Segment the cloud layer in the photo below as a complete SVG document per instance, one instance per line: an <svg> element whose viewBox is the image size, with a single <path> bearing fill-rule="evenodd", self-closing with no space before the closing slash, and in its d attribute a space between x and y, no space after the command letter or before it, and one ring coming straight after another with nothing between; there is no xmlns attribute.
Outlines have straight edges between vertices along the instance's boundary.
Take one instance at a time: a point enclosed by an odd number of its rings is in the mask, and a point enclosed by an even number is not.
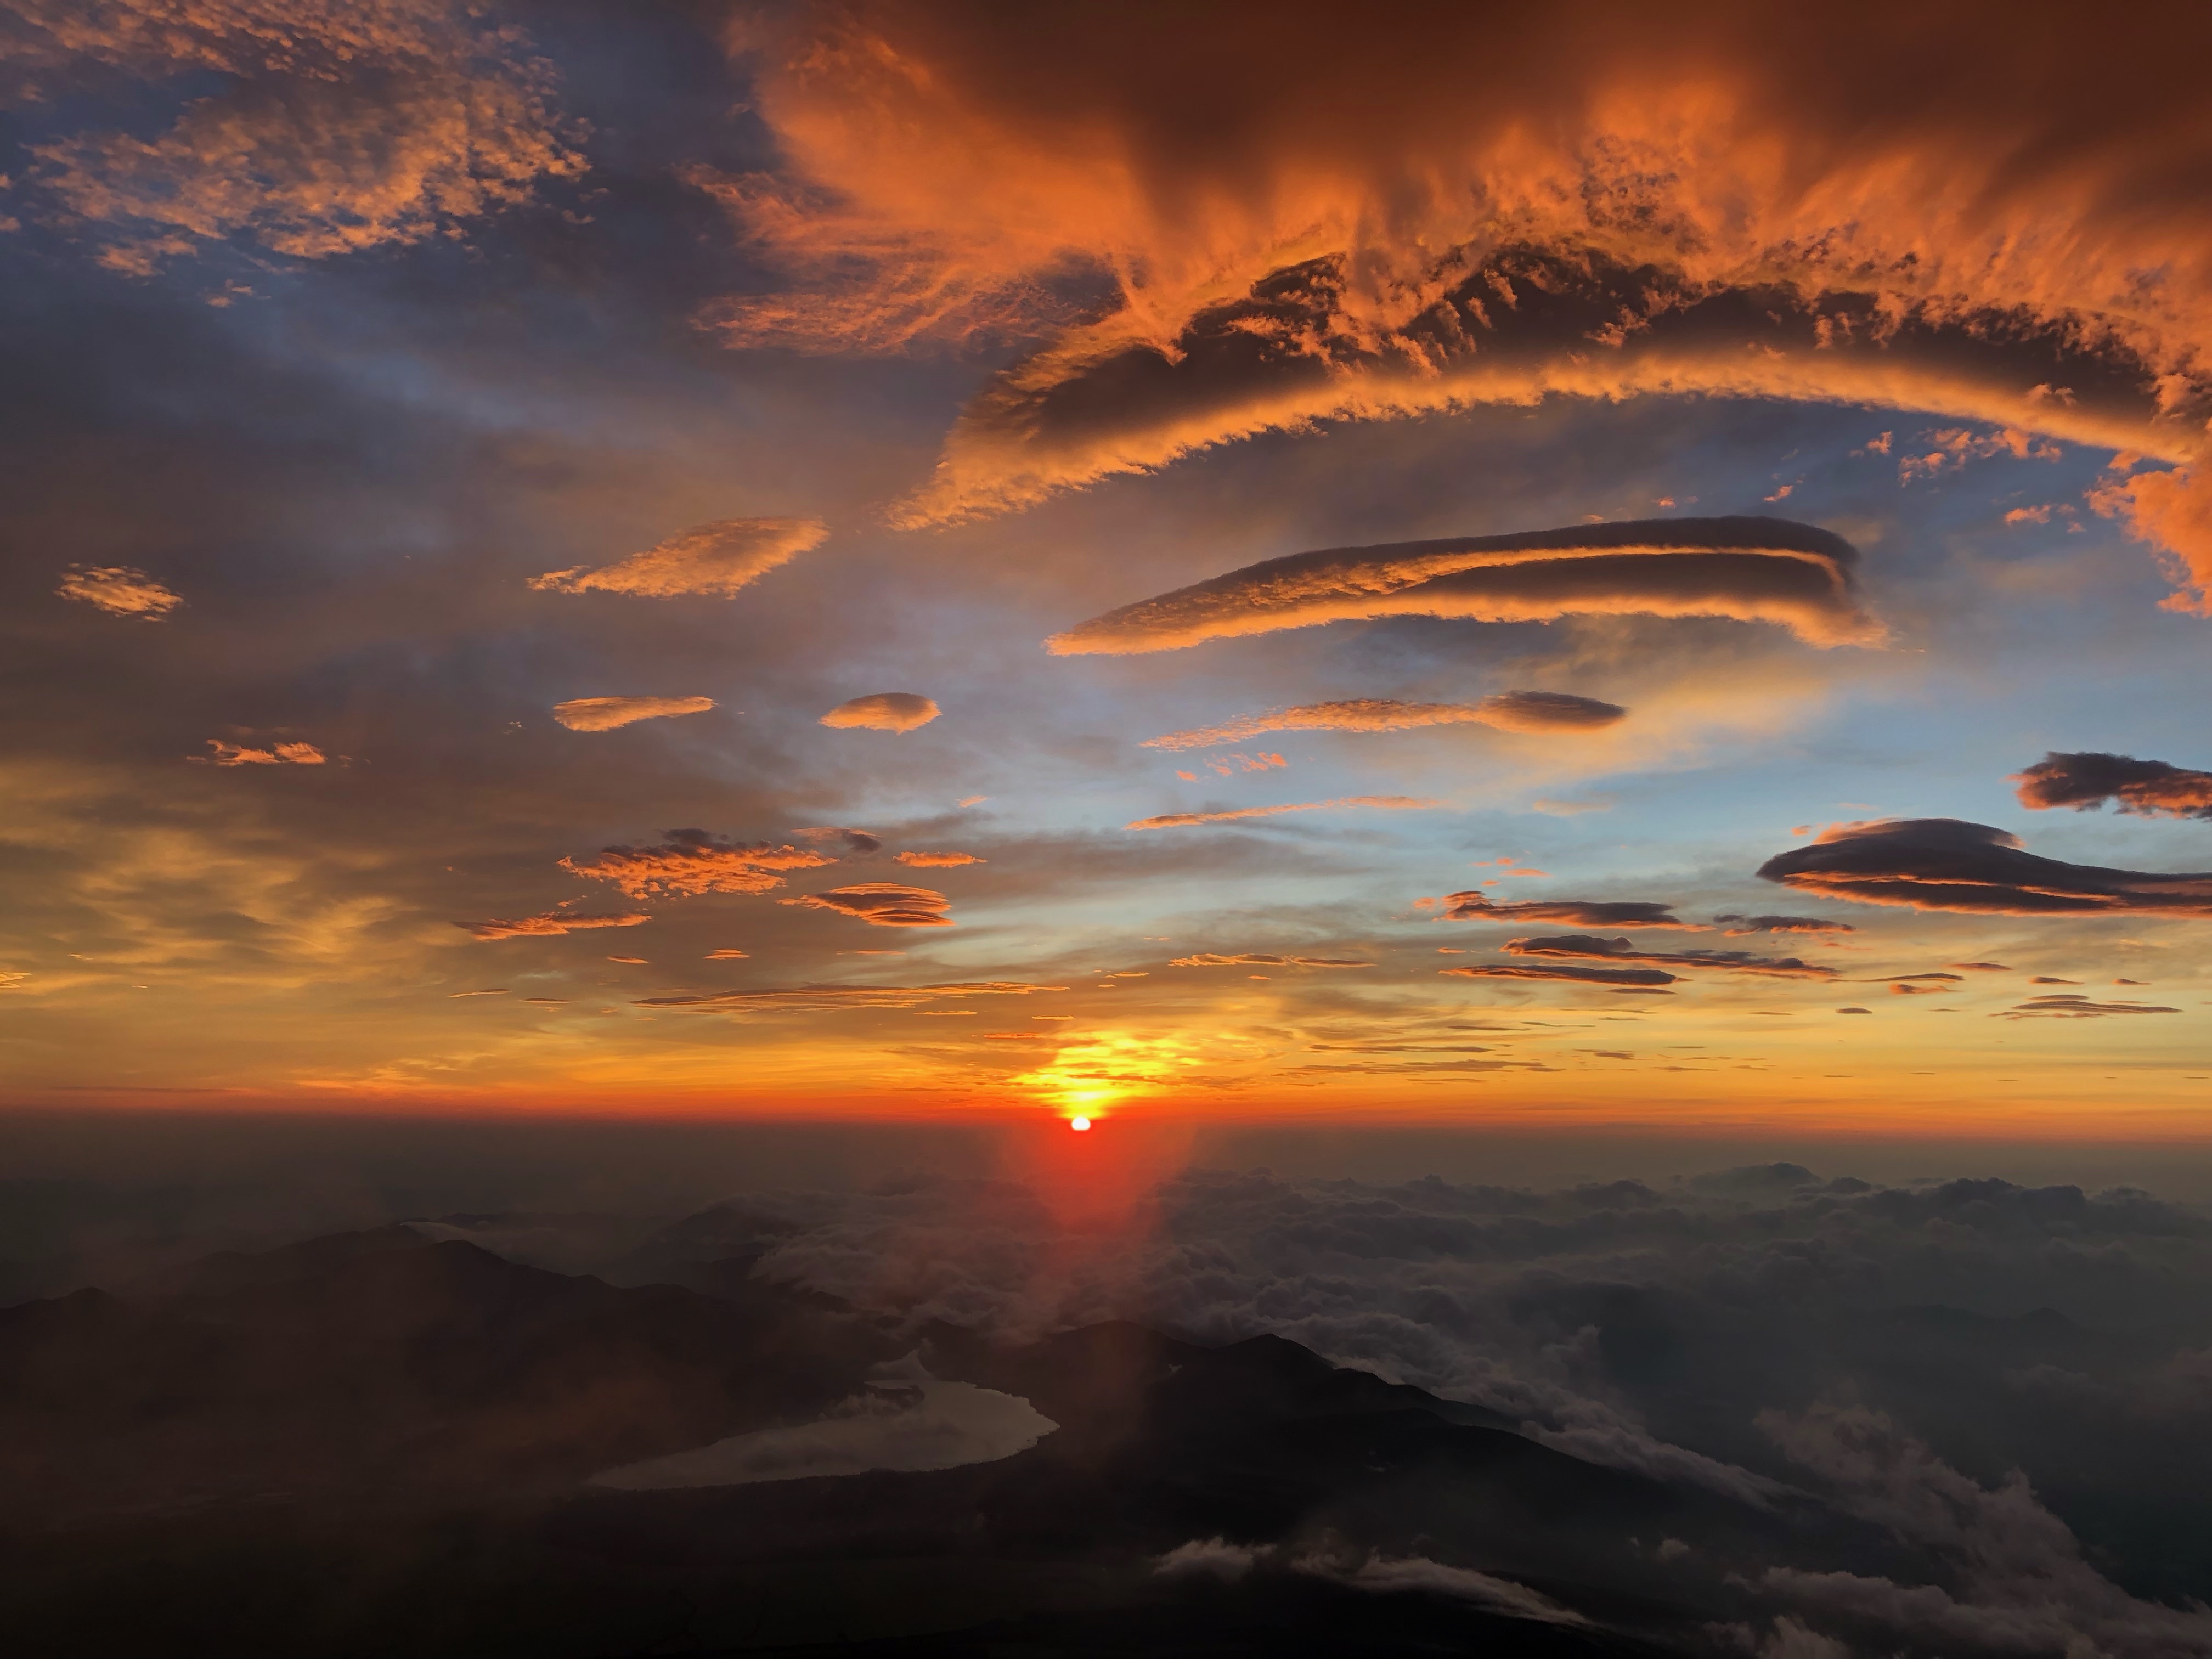
<svg viewBox="0 0 2212 1659"><path fill-rule="evenodd" d="M552 712L558 723L573 731L599 732L617 729L639 721L710 711L717 706L711 697L602 696L573 699L555 705Z"/></svg>
<svg viewBox="0 0 2212 1659"><path fill-rule="evenodd" d="M835 728L879 730L903 733L937 720L941 711L932 699L912 692L884 692L852 698L820 717L820 725Z"/></svg>
<svg viewBox="0 0 2212 1659"><path fill-rule="evenodd" d="M906 987L817 986L641 999L640 1006L691 1008L733 1012L830 1012L848 1008L910 1009L934 1001L988 996L1020 996L1066 990L1066 987L1014 981L963 981Z"/></svg>
<svg viewBox="0 0 2212 1659"><path fill-rule="evenodd" d="M585 878L607 882L634 900L715 893L763 893L781 885L783 872L823 866L836 861L830 856L791 846L723 841L701 829L668 830L663 844L641 848L614 846L589 859L562 858L560 866Z"/></svg>
<svg viewBox="0 0 2212 1659"><path fill-rule="evenodd" d="M1856 550L1832 532L1764 517L1633 521L1499 536L1322 550L1270 560L1104 614L1046 641L1054 654L1127 654L1187 647L1211 640L1389 616L1419 616L1497 622L1550 620L1574 614L1716 617L1778 623L1821 646L1875 643L1883 634L1857 597ZM1510 704L1504 717L1531 720L1543 704Z"/></svg>
<svg viewBox="0 0 2212 1659"><path fill-rule="evenodd" d="M1759 867L1759 876L1808 893L1853 902L1929 910L2019 915L2121 914L2212 917L2212 872L2163 874L2071 864L2027 853L2018 837L2000 829L1951 819L1872 820L1831 826L1810 843L1778 854Z"/></svg>
<svg viewBox="0 0 2212 1659"><path fill-rule="evenodd" d="M2178 767L2165 762L2098 752L2053 753L2013 777L2021 805L2033 811L2067 807L2087 811L2112 800L2121 813L2212 819L2212 773Z"/></svg>
<svg viewBox="0 0 2212 1659"><path fill-rule="evenodd" d="M668 599L684 596L732 597L763 575L819 545L828 537L828 527L817 520L797 518L725 520L693 526L653 547L601 568L575 567L532 578L528 584L533 590L571 593L599 591L645 598Z"/></svg>
<svg viewBox="0 0 2212 1659"><path fill-rule="evenodd" d="M1476 704L1414 703L1386 699L1356 699L1285 708L1240 717L1216 726L1174 732L1146 740L1142 746L1172 750L1223 746L1273 731L1389 732L1449 724L1474 723L1516 732L1549 732L1596 729L1619 722L1629 711L1617 705L1562 692L1512 691L1489 697Z"/></svg>
<svg viewBox="0 0 2212 1659"><path fill-rule="evenodd" d="M1673 953L1656 953L1638 950L1625 936L1608 939L1585 934L1516 939L1499 947L1507 954L1521 957L1617 962L1676 968L1737 972L1767 977L1826 980L1838 977L1838 970L1792 957L1772 958L1740 951L1692 951Z"/></svg>

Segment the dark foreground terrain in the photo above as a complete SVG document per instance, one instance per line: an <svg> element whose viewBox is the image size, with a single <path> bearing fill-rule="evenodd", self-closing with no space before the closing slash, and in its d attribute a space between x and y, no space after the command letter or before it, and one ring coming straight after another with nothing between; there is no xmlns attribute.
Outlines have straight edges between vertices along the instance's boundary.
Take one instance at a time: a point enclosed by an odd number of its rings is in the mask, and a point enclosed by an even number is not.
<svg viewBox="0 0 2212 1659"><path fill-rule="evenodd" d="M1746 1582L1767 1567L1810 1560L1878 1575L1896 1565L1886 1534L1786 1491L1759 1504L1590 1463L1541 1445L1495 1415L1344 1369L1271 1336L1209 1349L1130 1324L1103 1324L1012 1348L945 1326L900 1339L829 1299L759 1284L741 1261L672 1265L668 1282L620 1285L519 1265L477 1247L398 1227L204 1261L114 1292L94 1289L0 1310L0 1619L16 1656L573 1656L824 1650L889 1655L1354 1654L1626 1655L1748 1650L1729 1628L1759 1613ZM768 1426L814 1420L868 1389L872 1370L913 1353L933 1375L1026 1399L1059 1426L1025 1451L963 1467L648 1492L587 1486L592 1474Z"/></svg>

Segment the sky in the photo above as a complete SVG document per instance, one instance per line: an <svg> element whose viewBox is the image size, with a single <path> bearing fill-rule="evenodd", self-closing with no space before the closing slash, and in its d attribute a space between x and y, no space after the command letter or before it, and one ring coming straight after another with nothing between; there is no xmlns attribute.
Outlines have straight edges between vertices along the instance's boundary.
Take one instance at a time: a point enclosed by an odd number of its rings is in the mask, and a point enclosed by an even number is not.
<svg viewBox="0 0 2212 1659"><path fill-rule="evenodd" d="M2155 44L2008 27L1990 8L1863 8L1855 22L1568 5L1369 29L1336 8L1009 9L990 5L15 0L5 14L0 659L0 1089L19 1108L1019 1121L1422 1124L1536 1131L2201 1144L2212 1071L2212 219L2201 22L2171 17Z"/></svg>

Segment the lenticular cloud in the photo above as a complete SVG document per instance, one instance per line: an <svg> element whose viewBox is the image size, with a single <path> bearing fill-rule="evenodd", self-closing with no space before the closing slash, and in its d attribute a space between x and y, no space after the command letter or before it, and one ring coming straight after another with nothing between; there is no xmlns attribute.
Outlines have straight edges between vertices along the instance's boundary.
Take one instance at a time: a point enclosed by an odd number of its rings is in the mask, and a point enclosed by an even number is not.
<svg viewBox="0 0 2212 1659"><path fill-rule="evenodd" d="M2027 853L2016 836L1993 827L1941 818L1860 822L1832 826L1811 843L1778 854L1760 866L1759 876L1810 893L1862 902L1936 911L2021 915L2124 914L2212 917L2212 872L2162 874L2072 864Z"/></svg>
<svg viewBox="0 0 2212 1659"><path fill-rule="evenodd" d="M689 595L729 598L763 575L822 544L829 533L825 524L811 519L768 518L714 521L693 526L654 546L599 568L578 566L537 576L527 584L534 590L574 593L599 591L659 599Z"/></svg>
<svg viewBox="0 0 2212 1659"><path fill-rule="evenodd" d="M1814 645L1873 644L1883 635L1857 596L1856 549L1835 533L1786 520L1742 517L1633 521L1506 535L1322 550L1268 561L1103 614L1046 641L1054 654L1135 654L1339 621L1410 615L1488 621L1545 621L1574 614L1713 617L1778 623Z"/></svg>
<svg viewBox="0 0 2212 1659"><path fill-rule="evenodd" d="M834 728L881 730L903 733L934 720L941 711L931 698L911 692L884 692L853 698L820 716L819 724Z"/></svg>
<svg viewBox="0 0 2212 1659"><path fill-rule="evenodd" d="M713 698L702 696L678 697L641 696L635 697L605 696L573 699L555 705L552 713L560 724L574 732L600 732L617 729L643 720L711 711L716 705Z"/></svg>
<svg viewBox="0 0 2212 1659"><path fill-rule="evenodd" d="M1571 694L1540 691L1508 691L1473 704L1409 702L1387 699L1354 699L1285 708L1238 717L1215 726L1168 733L1146 741L1142 746L1172 750L1220 746L1275 731L1390 732L1451 724L1479 724L1515 732L1551 732L1599 729L1619 722L1629 712L1620 706Z"/></svg>

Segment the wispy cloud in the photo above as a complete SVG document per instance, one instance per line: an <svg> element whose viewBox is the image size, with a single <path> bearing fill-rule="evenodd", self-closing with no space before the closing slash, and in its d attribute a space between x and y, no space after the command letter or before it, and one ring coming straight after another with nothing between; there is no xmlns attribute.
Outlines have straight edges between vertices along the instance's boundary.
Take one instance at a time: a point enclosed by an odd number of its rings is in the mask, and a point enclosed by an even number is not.
<svg viewBox="0 0 2212 1659"><path fill-rule="evenodd" d="M159 621L184 603L182 597L138 568L125 566L88 566L69 565L55 592L62 598L89 604L112 615Z"/></svg>
<svg viewBox="0 0 2212 1659"><path fill-rule="evenodd" d="M903 851L895 855L896 861L910 867L927 868L950 868L981 864L988 861L977 856L962 852L941 852Z"/></svg>
<svg viewBox="0 0 2212 1659"><path fill-rule="evenodd" d="M721 520L696 526L650 548L598 568L579 566L532 578L528 586L539 591L575 593L596 591L646 598L667 599L686 596L731 598L763 575L819 545L828 537L828 527L819 520L795 517Z"/></svg>
<svg viewBox="0 0 2212 1659"><path fill-rule="evenodd" d="M1768 957L1741 951L1701 950L1659 954L1638 949L1626 937L1606 938L1584 934L1516 939L1499 948L1513 956L1619 962L1673 968L1741 973L1766 977L1826 980L1838 977L1838 969L1791 957Z"/></svg>
<svg viewBox="0 0 2212 1659"><path fill-rule="evenodd" d="M1392 810L1415 810L1436 808L1443 804L1437 800L1400 796L1364 796L1341 798L1328 801L1286 804L1206 812L1166 814L1134 821L1123 827L1132 830L1194 826L1262 817L1301 811L1361 808Z"/></svg>
<svg viewBox="0 0 2212 1659"><path fill-rule="evenodd" d="M1678 918L1670 904L1655 902L1559 900L1494 901L1478 889L1447 894L1440 902L1442 920L1504 923L1553 922L1581 927L1711 931L1705 926Z"/></svg>
<svg viewBox="0 0 2212 1659"><path fill-rule="evenodd" d="M1146 740L1142 746L1172 750L1225 746L1262 733L1279 731L1390 732L1442 725L1472 723L1522 732L1593 729L1619 722L1628 712L1618 705L1564 693L1515 690L1474 704L1408 702L1387 699L1355 699L1285 708L1239 717L1214 726L1169 733Z"/></svg>
<svg viewBox="0 0 2212 1659"><path fill-rule="evenodd" d="M1018 996L1063 991L1066 987L1015 981L964 981L907 987L819 986L642 999L639 1006L690 1008L732 1012L826 1012L848 1008L908 1009L941 1000L994 996ZM1032 1041L1030 1033L981 1035L1012 1035Z"/></svg>
<svg viewBox="0 0 2212 1659"><path fill-rule="evenodd" d="M1170 965L1176 968L1256 965L1326 968L1367 968L1376 965L1373 962L1361 959L1329 958L1249 953L1231 954L1200 953L1172 960Z"/></svg>
<svg viewBox="0 0 2212 1659"><path fill-rule="evenodd" d="M824 866L835 859L787 844L743 843L719 839L702 829L669 830L663 843L654 847L610 847L591 859L562 858L559 866L588 879L608 882L633 899L724 893L763 893L782 885L782 872Z"/></svg>
<svg viewBox="0 0 2212 1659"><path fill-rule="evenodd" d="M481 940L495 940L510 939L561 936L578 932L611 928L627 928L651 921L651 915L641 912L600 915L580 915L556 910L522 918L454 923Z"/></svg>

